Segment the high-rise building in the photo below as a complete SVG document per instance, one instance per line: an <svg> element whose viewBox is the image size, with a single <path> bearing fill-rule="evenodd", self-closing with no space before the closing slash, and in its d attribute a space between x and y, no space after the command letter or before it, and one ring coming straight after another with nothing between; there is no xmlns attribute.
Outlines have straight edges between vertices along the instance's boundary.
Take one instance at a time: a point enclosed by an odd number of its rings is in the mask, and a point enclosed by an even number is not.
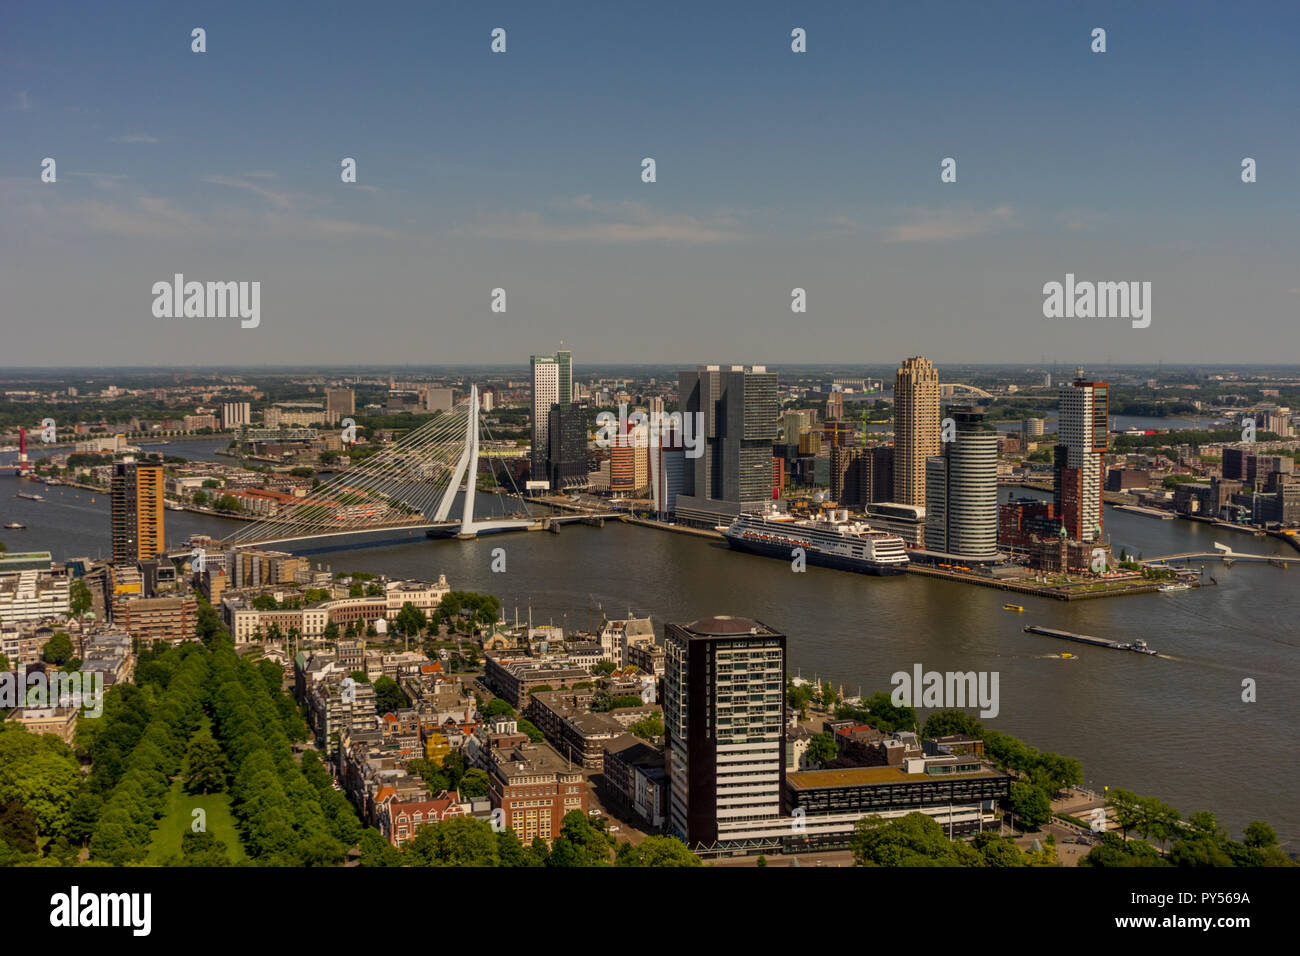
<svg viewBox="0 0 1300 956"><path fill-rule="evenodd" d="M926 460L940 454L940 387L938 371L927 359L918 356L906 359L897 371L894 398L894 500L899 503L923 507L926 503Z"/></svg>
<svg viewBox="0 0 1300 956"><path fill-rule="evenodd" d="M715 616L684 624L665 625L664 721L669 830L691 846L743 841L770 834L780 815L785 778L784 740L785 720L785 635L758 621L739 617Z"/></svg>
<svg viewBox="0 0 1300 956"><path fill-rule="evenodd" d="M971 406L951 406L948 413L955 423L955 438L943 445L943 453L927 460L926 466L925 545L927 550L957 555L973 559L990 559L996 556L998 535L997 434L993 426L986 423L984 413Z"/></svg>
<svg viewBox="0 0 1300 956"><path fill-rule="evenodd" d="M135 565L138 561L152 559L164 551L164 478L162 464L144 464L128 459L115 465L111 485L112 554L114 563Z"/></svg>
<svg viewBox="0 0 1300 956"><path fill-rule="evenodd" d="M860 508L874 502L886 502L891 500L893 475L893 449L887 445L864 448L832 447L830 454L830 497L843 507Z"/></svg>
<svg viewBox="0 0 1300 956"><path fill-rule="evenodd" d="M1072 540L1091 542L1102 540L1103 523L1102 494L1103 475L1102 459L1107 447L1108 421L1108 383L1083 380L1081 368L1073 383L1061 386L1059 393L1059 418L1054 475L1054 503L1067 537Z"/></svg>
<svg viewBox="0 0 1300 956"><path fill-rule="evenodd" d="M548 413L548 439L546 480L549 480L551 489L556 491L586 483L588 476L586 411L579 406L568 403L555 403ZM539 474L533 480L542 480Z"/></svg>
<svg viewBox="0 0 1300 956"><path fill-rule="evenodd" d="M532 463L531 474L535 480L544 480L543 476L547 474L547 457L549 449L549 412L552 406L560 401L559 392L560 367L554 356L533 355L531 359L533 399L532 416Z"/></svg>
<svg viewBox="0 0 1300 956"><path fill-rule="evenodd" d="M561 403L571 403L574 399L572 371L572 353L568 350L558 350L555 359L558 369L557 391L558 395L557 401Z"/></svg>
<svg viewBox="0 0 1300 956"><path fill-rule="evenodd" d="M700 456L686 459L682 493L677 499L677 518L684 523L708 527L733 518L743 510L758 510L771 500L773 485L772 446L778 426L777 374L761 366L709 365L679 372L679 407L684 415L702 423L702 430L693 429L693 441L701 441Z"/></svg>
<svg viewBox="0 0 1300 956"><path fill-rule="evenodd" d="M650 487L650 455L652 451L648 426L643 423L634 428L629 422L625 431L614 436L610 448L610 491L617 494L641 494Z"/></svg>
<svg viewBox="0 0 1300 956"><path fill-rule="evenodd" d="M345 417L355 415L355 391L350 388L326 389L326 405L327 421L334 423Z"/></svg>
<svg viewBox="0 0 1300 956"><path fill-rule="evenodd" d="M251 420L250 402L227 402L222 404L221 425L223 429L231 429L250 424Z"/></svg>

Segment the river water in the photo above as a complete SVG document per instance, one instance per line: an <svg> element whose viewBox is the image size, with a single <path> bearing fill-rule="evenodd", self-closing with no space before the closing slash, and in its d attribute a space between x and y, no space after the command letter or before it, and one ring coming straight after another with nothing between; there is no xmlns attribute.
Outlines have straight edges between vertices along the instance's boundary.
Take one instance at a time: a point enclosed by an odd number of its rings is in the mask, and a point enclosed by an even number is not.
<svg viewBox="0 0 1300 956"><path fill-rule="evenodd" d="M1075 602L1016 596L1025 613L1004 611L1009 593L912 575L876 578L817 568L795 574L786 562L731 552L713 540L609 522L603 529L571 524L560 532L486 536L476 541L428 540L418 531L390 543L313 554L313 560L332 568L427 579L445 572L452 587L494 593L508 612L586 629L591 601L613 616L652 614L656 626L720 613L755 617L788 634L789 670L830 680L851 695L891 689L890 675L920 663L925 670L998 672L1001 712L987 723L1036 747L1080 758L1091 786L1120 786L1164 798L1186 814L1208 808L1235 834L1251 819L1267 819L1292 852L1300 842L1300 810L1294 792L1300 764L1294 744L1300 716L1300 553L1280 541L1107 509L1106 519L1113 546L1146 557L1211 549L1218 540L1238 551L1288 557L1289 570L1264 565L1206 566L1218 583L1194 591ZM26 531L0 531L10 550L50 550L56 559L109 553L108 496L75 489L29 485L47 496L44 503L15 499L19 479L0 476L0 521L21 520ZM1032 623L1113 639L1145 638L1162 656L1151 657L1063 642L1022 632ZM165 524L169 546L179 546L191 532L225 536L242 525L230 519L168 511ZM168 452L197 459L214 444L178 442ZM1241 702L1244 678L1258 682L1257 703ZM491 572L492 550L505 549L506 572Z"/></svg>

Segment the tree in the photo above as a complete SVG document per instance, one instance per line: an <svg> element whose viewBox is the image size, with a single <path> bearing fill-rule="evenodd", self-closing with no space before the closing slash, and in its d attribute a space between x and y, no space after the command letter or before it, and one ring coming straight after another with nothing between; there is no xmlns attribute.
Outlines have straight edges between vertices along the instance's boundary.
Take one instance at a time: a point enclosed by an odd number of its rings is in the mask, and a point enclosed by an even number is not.
<svg viewBox="0 0 1300 956"><path fill-rule="evenodd" d="M633 735L645 740L652 740L665 734L665 727L661 714L655 714L630 724L629 730Z"/></svg>
<svg viewBox="0 0 1300 956"><path fill-rule="evenodd" d="M975 716L965 711L953 709L933 712L927 719L922 733L923 737L936 737L952 735L964 735L982 740L986 731Z"/></svg>
<svg viewBox="0 0 1300 956"><path fill-rule="evenodd" d="M579 867L608 866L610 846L607 836L600 830L593 826L588 815L579 810L572 810L564 815L561 834L553 841L548 865L554 867Z"/></svg>
<svg viewBox="0 0 1300 956"><path fill-rule="evenodd" d="M673 837L665 836L649 836L641 843L635 846L629 842L620 842L616 855L616 867L698 867L702 865L700 859L681 841ZM766 865L765 859L760 865Z"/></svg>
<svg viewBox="0 0 1300 956"><path fill-rule="evenodd" d="M183 773L186 791L193 794L207 794L224 790L226 785L226 774L227 770L225 757L219 745L208 731L204 730L192 737L185 756Z"/></svg>
<svg viewBox="0 0 1300 956"><path fill-rule="evenodd" d="M69 614L77 619L80 625L83 620L84 616L91 608L93 604L93 599L90 589L83 578L74 578L69 587ZM79 627L79 635L78 656L84 658L84 627Z"/></svg>
<svg viewBox="0 0 1300 956"><path fill-rule="evenodd" d="M838 756L838 750L832 735L827 732L822 732L812 736L806 754L808 761L818 766L824 766Z"/></svg>
<svg viewBox="0 0 1300 956"><path fill-rule="evenodd" d="M0 725L0 802L17 802L33 813L41 835L52 835L65 827L80 778L79 766L72 751L58 738L51 735L34 735L21 726L6 722Z"/></svg>
<svg viewBox="0 0 1300 956"><path fill-rule="evenodd" d="M423 611L412 603L408 601L403 604L394 622L394 629L398 633L410 636L418 636L428 625L428 621Z"/></svg>
<svg viewBox="0 0 1300 956"><path fill-rule="evenodd" d="M497 836L488 822L468 817L454 817L444 821L422 827L407 845L405 852L416 865L495 867L499 864Z"/></svg>
<svg viewBox="0 0 1300 956"><path fill-rule="evenodd" d="M1244 833L1244 842L1246 846L1261 849L1277 845L1278 839L1275 830L1264 821L1253 821L1246 826Z"/></svg>
<svg viewBox="0 0 1300 956"><path fill-rule="evenodd" d="M518 718L516 722L518 731L528 736L529 740L534 743L540 743L544 738L544 734L529 720L522 718Z"/></svg>
<svg viewBox="0 0 1300 956"><path fill-rule="evenodd" d="M409 707L409 702L405 694L394 680L386 676L381 676L374 681L377 712L381 714L395 711Z"/></svg>
<svg viewBox="0 0 1300 956"><path fill-rule="evenodd" d="M24 854L35 853L38 848L38 824L35 814L17 801L0 802L0 845L6 844L14 850Z"/></svg>
<svg viewBox="0 0 1300 956"><path fill-rule="evenodd" d="M1050 797L1043 789L1035 785L1018 781L1013 781L1010 790L1010 804L1012 811L1026 827L1037 828L1051 820L1052 816Z"/></svg>
<svg viewBox="0 0 1300 956"><path fill-rule="evenodd" d="M42 660L57 666L62 666L72 657L73 649L70 635L64 632L57 632L47 641L42 650Z"/></svg>
<svg viewBox="0 0 1300 956"><path fill-rule="evenodd" d="M501 698L495 698L480 709L485 717L504 716L515 716L515 710L508 702Z"/></svg>
<svg viewBox="0 0 1300 956"><path fill-rule="evenodd" d="M956 846L965 848L965 844L952 844L941 826L933 819L918 812L912 812L899 819L888 822L878 816L867 817L857 821L851 842L856 866L945 866L959 863Z"/></svg>
<svg viewBox="0 0 1300 956"><path fill-rule="evenodd" d="M1143 841L1127 841L1113 833L1107 833L1102 836L1100 844L1092 848L1088 854L1079 860L1079 866L1096 867L1144 867L1169 865L1150 844Z"/></svg>
<svg viewBox="0 0 1300 956"><path fill-rule="evenodd" d="M459 781L458 790L463 800L470 800L476 798L486 797L489 792L489 779L486 772L477 768L473 768L466 771Z"/></svg>

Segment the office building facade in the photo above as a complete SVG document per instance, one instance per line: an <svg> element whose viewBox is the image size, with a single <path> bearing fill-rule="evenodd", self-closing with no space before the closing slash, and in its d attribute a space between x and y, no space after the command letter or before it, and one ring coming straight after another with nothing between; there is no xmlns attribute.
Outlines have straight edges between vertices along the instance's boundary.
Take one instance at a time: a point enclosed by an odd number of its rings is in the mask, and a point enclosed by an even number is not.
<svg viewBox="0 0 1300 956"><path fill-rule="evenodd" d="M702 430L694 439L701 442L702 455L686 459L682 492L677 498L677 518L686 523L708 527L730 520L742 511L760 509L772 500L773 480L772 445L778 429L777 375L762 366L708 365L679 372L679 403L683 416L702 423Z"/></svg>
<svg viewBox="0 0 1300 956"><path fill-rule="evenodd" d="M546 480L549 480L551 489L556 491L586 483L588 476L586 409L568 403L552 405L548 415L548 440Z"/></svg>
<svg viewBox="0 0 1300 956"><path fill-rule="evenodd" d="M533 355L531 359L533 401L532 412L532 433L531 474L534 480L545 480L549 447L549 414L551 407L559 402L559 382L560 368L554 356L543 356Z"/></svg>
<svg viewBox="0 0 1300 956"><path fill-rule="evenodd" d="M668 830L693 848L742 843L770 833L779 822L785 778L784 739L786 718L785 683L785 635L756 620L718 615L686 624L666 624L664 690L665 766L668 783Z"/></svg>

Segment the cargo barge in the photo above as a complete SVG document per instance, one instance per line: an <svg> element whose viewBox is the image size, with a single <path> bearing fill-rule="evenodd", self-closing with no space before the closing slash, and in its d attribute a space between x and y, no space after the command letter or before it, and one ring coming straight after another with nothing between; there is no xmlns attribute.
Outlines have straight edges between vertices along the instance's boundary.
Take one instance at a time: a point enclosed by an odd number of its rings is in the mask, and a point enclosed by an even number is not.
<svg viewBox="0 0 1300 956"><path fill-rule="evenodd" d="M1129 651L1147 655L1157 655L1156 651L1149 648L1146 642L1140 639L1129 642L1118 642L1035 625L1031 625L1024 628L1024 632L1045 636L1101 647Z"/></svg>

